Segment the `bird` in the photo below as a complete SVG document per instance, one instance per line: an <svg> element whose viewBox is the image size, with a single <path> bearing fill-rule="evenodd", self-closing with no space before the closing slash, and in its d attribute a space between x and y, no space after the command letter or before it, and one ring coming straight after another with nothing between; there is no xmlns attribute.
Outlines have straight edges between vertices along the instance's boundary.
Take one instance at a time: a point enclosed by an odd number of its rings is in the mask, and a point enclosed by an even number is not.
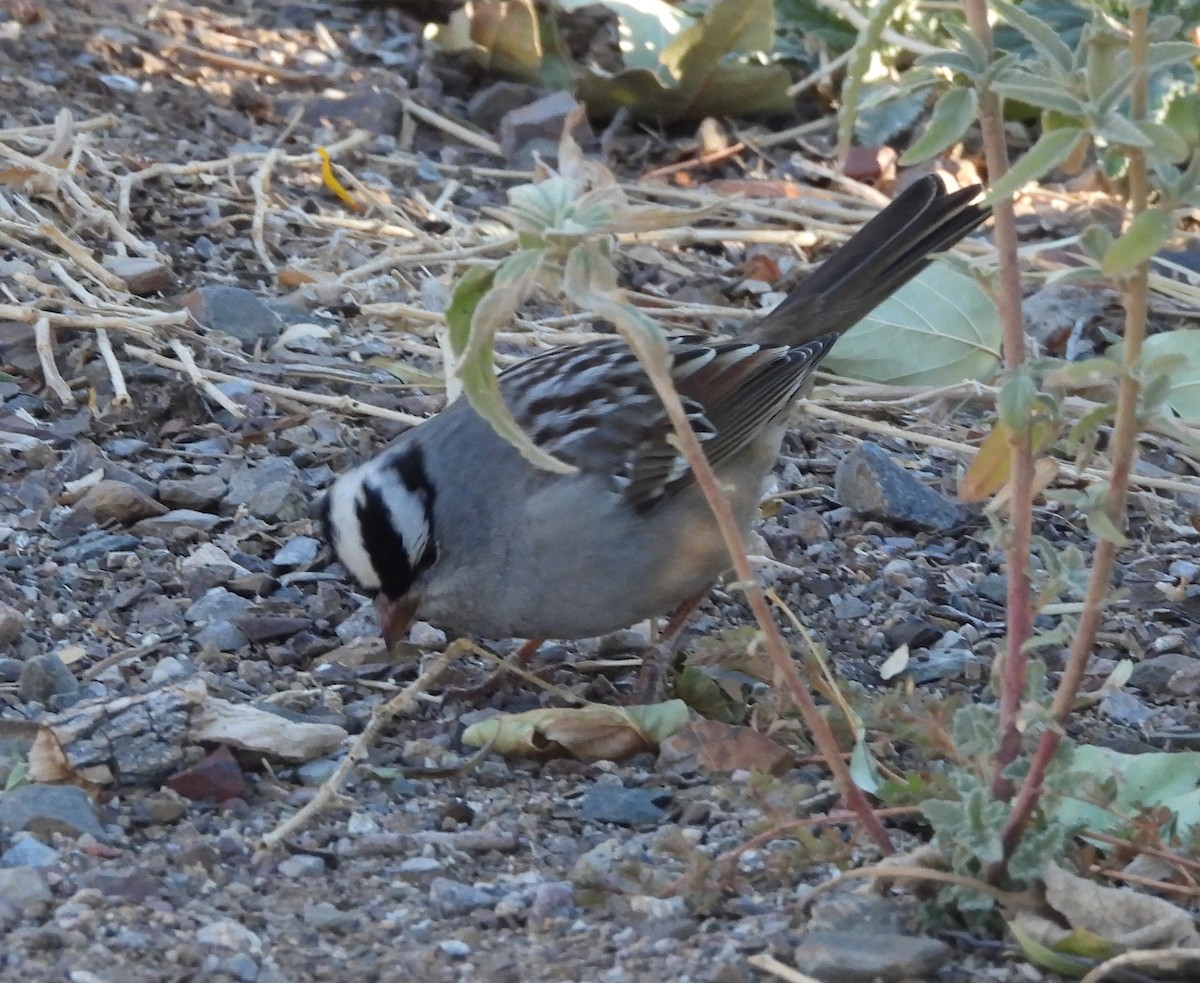
<svg viewBox="0 0 1200 983"><path fill-rule="evenodd" d="M576 468L567 474L542 469L527 460L462 398L406 432L382 451L336 478L316 509L333 554L360 589L374 596L381 632L390 650L416 618L447 630L487 639L580 639L600 636L682 609L703 596L732 564L717 523L675 440L666 411L637 359L622 338L548 349L501 372L498 386L514 417L537 446ZM743 531L751 525L784 437L792 404L839 336L989 216L977 185L949 192L935 176L917 179L800 282L756 326L726 341L686 335L669 339L671 377L702 447Z"/></svg>

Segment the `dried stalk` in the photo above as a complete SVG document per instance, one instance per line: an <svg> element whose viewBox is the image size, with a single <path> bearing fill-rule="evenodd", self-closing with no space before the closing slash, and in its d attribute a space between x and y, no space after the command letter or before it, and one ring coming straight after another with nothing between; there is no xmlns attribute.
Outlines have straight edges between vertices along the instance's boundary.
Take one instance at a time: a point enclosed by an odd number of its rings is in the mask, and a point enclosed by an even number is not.
<svg viewBox="0 0 1200 983"><path fill-rule="evenodd" d="M444 651L436 656L418 677L388 702L374 708L370 719L334 772L319 788L313 798L294 814L263 837L263 845L268 848L274 847L303 826L313 817L336 802L340 797L340 790L350 772L368 753L377 735L384 725L398 715L411 712L419 695L425 692L438 680L450 661L472 648L472 643L465 640L456 640L448 645Z"/></svg>
<svg viewBox="0 0 1200 983"><path fill-rule="evenodd" d="M67 406L75 406L75 400L70 388L62 377L57 367L54 356L54 341L49 319L41 316L35 324L35 341L36 349L47 386L56 394L61 402Z"/></svg>

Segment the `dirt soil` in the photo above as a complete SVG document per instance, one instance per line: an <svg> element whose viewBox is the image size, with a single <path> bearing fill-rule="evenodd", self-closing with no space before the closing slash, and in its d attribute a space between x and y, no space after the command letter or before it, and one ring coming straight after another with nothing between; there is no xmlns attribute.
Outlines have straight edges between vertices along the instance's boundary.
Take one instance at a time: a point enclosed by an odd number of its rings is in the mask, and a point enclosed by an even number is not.
<svg viewBox="0 0 1200 983"><path fill-rule="evenodd" d="M470 260L503 257L491 216L529 161L493 146L495 112L468 102L492 81L421 44L418 25L393 11L303 0L235 0L220 4L5 0L0 6L0 141L9 149L0 185L0 423L0 760L11 775L23 737L53 715L199 679L209 697L354 734L447 640L425 625L402 660L385 660L368 603L332 564L308 510L336 474L442 403L436 309ZM808 888L877 854L852 823L794 823L837 806L805 731L763 682L763 656L746 654L751 621L737 594L717 588L689 629L684 649L693 665L736 660L738 701L793 757L771 777L715 767L691 754L643 753L617 763L472 757L460 734L488 713L562 704L561 697L513 677L485 698L461 697L495 668L485 659L462 659L378 740L337 805L269 851L261 838L309 800L340 758L332 748L301 764L241 750L189 772L215 745L171 743L171 727L148 729L178 757L153 780L121 775L88 786L92 801L35 801L35 821L17 821L0 806L0 918L0 980L129 983L168 981L738 981L766 978L747 959L764 953L826 980L884 936L925 947L906 965L889 944L887 979L1044 980L1013 948L944 928L922 936L911 898L841 894L806 908ZM876 757L895 773L937 774L940 734L958 704L991 698L988 673L1003 636L1002 556L976 506L940 532L857 514L834 499L833 473L844 456L871 439L932 490L953 498L965 458L921 435L970 444L986 433L988 404L965 391L906 403L854 388L818 391L817 402L883 426L875 434L810 414L788 438L752 549L769 584L823 648L866 725ZM1170 441L1147 442L1118 584L1088 688L1096 690L1121 658L1138 663L1131 685L1081 715L1075 737L1128 750L1185 746L1200 740L1196 696L1200 598L1194 589L1200 470ZM763 261L789 271L799 254L786 243L745 247L730 243L636 245L621 256L626 281L684 326L678 305L754 308ZM644 636L634 632L596 642L546 645L534 663L556 687L614 705L633 683ZM695 138L625 125L583 139L625 181L695 152ZM663 194L718 180L781 182L802 174L812 155L794 142L688 171ZM833 202L811 241L814 256L876 208L816 181L813 200ZM550 311L499 339L506 360L544 343L547 322L568 341L591 336L591 321ZM1037 509L1037 534L1088 553L1092 539L1080 514L1047 502ZM69 403L47 387L34 324L16 309L85 314L45 333ZM1112 297L1087 294L1085 344L1121 323ZM96 262L126 256L148 280L131 294L106 285ZM323 185L316 147L328 147L350 196L372 207L357 212ZM772 213L731 211L746 224L806 228L782 200ZM885 682L879 667L907 643L908 669ZM892 825L901 845L927 837L912 816ZM71 112L66 149L46 150L63 109ZM739 322L709 314L699 327L728 330ZM464 138L441 121L479 119ZM1054 231L1027 213L1026 233ZM100 729L115 755L122 736ZM1047 651L1052 684L1061 655Z"/></svg>

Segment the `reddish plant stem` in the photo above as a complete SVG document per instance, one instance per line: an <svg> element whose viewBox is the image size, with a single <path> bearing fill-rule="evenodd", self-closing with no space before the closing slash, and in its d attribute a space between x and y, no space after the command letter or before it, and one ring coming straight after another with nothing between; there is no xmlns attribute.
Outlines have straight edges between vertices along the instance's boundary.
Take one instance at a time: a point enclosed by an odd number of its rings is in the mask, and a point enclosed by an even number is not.
<svg viewBox="0 0 1200 983"><path fill-rule="evenodd" d="M1005 859L1012 856L1036 805L1043 781L1058 749L1103 618L1102 605L1108 590L1119 544L1103 538L1096 546L1081 618L1051 707L1055 723L1041 735L1030 768L1016 796L1002 838ZM1126 525L1125 504L1137 447L1140 384L1133 371L1140 358L1146 331L1148 295L1148 264L1142 263L1124 283L1125 316L1123 357L1112 445L1113 464L1105 510L1111 523L1120 530ZM1148 72L1146 68L1148 48L1148 9L1134 5L1130 11L1130 61L1136 71L1131 92L1131 119L1138 120L1146 117L1148 104ZM1145 156L1138 148L1126 148L1129 161L1129 207L1134 217L1147 207L1149 180Z"/></svg>
<svg viewBox="0 0 1200 983"><path fill-rule="evenodd" d="M1011 440L1011 480L1010 517L1006 547L1007 594L1006 599L1007 633L1000 671L1000 739L992 766L991 793L997 799L1011 798L1014 789L1004 773L1020 752L1021 740L1017 714L1025 691L1029 663L1024 647L1033 631L1033 601L1029 571L1032 545L1034 464L1029 426L1014 430ZM1004 363L1009 370L1019 369L1026 361L1026 340L1022 313L1018 245L1013 206L1010 199L994 202L994 237L999 259L1000 284L997 305L1003 332ZM1008 169L1008 156L1000 98L986 87L979 92L979 117L990 182L998 180ZM994 49L985 0L963 0L965 13L972 32L990 54Z"/></svg>
<svg viewBox="0 0 1200 983"><path fill-rule="evenodd" d="M678 395L669 379L652 372L651 378L674 426L683 452L716 518L732 560L737 578L743 588L749 605L764 635L765 644L776 672L780 677L831 772L848 809L856 815L881 851L887 856L894 852L888 833L863 792L855 783L829 724L820 711L773 619L763 591L749 563L742 534L727 497L721 489L687 417Z"/></svg>
<svg viewBox="0 0 1200 983"><path fill-rule="evenodd" d="M672 423L679 445L716 519L738 579L763 635L767 652L830 771L848 809L854 813L885 856L895 852L887 832L862 790L856 785L831 728L802 677L774 621L762 589L750 565L741 532L729 502L708 461L670 377L667 350L662 341L655 342L655 329L639 323L640 314L624 303L616 302L611 294L597 292L588 298L588 308L613 321L620 329L644 367Z"/></svg>

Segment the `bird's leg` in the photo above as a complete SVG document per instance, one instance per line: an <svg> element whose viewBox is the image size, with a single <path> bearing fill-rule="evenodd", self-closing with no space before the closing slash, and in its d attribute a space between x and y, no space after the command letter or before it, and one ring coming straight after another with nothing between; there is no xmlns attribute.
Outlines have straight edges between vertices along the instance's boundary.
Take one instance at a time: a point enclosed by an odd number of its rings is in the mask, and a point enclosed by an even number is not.
<svg viewBox="0 0 1200 983"><path fill-rule="evenodd" d="M629 703L653 703L661 701L665 693L668 673L680 643L683 632L696 610L709 594L711 587L706 587L682 602L669 616L667 622L655 644L644 653L642 666L629 699Z"/></svg>

